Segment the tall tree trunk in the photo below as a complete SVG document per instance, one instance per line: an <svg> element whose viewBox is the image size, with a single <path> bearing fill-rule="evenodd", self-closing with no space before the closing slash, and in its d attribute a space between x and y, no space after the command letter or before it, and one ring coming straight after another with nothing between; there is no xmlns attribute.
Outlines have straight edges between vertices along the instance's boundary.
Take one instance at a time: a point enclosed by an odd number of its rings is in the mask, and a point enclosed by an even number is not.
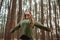
<svg viewBox="0 0 60 40"><path fill-rule="evenodd" d="M58 13L56 13L56 16L57 18L56 19L57 20L57 34L58 34L58 39L57 40L59 40L60 39L60 35L59 34L60 33L59 31L59 14ZM59 32L59 33L58 33Z"/></svg>
<svg viewBox="0 0 60 40"><path fill-rule="evenodd" d="M3 39L5 34L5 33L4 29L5 31L5 26L6 18L6 14L4 14L3 23L3 31L2 35L3 33Z"/></svg>
<svg viewBox="0 0 60 40"><path fill-rule="evenodd" d="M60 11L57 16L58 16L58 27L59 37L60 39L60 32L59 29L60 31L59 23L60 25L59 21L60 23L59 19L60 15Z"/></svg>
<svg viewBox="0 0 60 40"><path fill-rule="evenodd" d="M19 7L18 18L18 23L19 23L22 17L22 0L19 0Z"/></svg>
<svg viewBox="0 0 60 40"><path fill-rule="evenodd" d="M11 27L13 28L15 25L15 21L16 9L16 0L14 0L12 1L12 5L11 16ZM12 34L12 40L14 40L14 34Z"/></svg>
<svg viewBox="0 0 60 40"><path fill-rule="evenodd" d="M5 38L3 39L8 40L10 39L11 40L11 36L8 36L12 34L9 32L11 28L12 27L8 27L11 25L9 25L11 21L11 15L10 10L10 6L8 4L8 10L7 21L5 31Z"/></svg>
<svg viewBox="0 0 60 40"><path fill-rule="evenodd" d="M0 6L0 10L1 12L2 3L3 5L3 0L1 0Z"/></svg>
<svg viewBox="0 0 60 40"><path fill-rule="evenodd" d="M30 4L30 10L31 12L31 8L32 0L29 0Z"/></svg>
<svg viewBox="0 0 60 40"><path fill-rule="evenodd" d="M60 0L56 0L58 5L59 5L59 12L60 10Z"/></svg>
<svg viewBox="0 0 60 40"><path fill-rule="evenodd" d="M6 28L5 35L5 40L11 40L11 35L10 31L12 27L13 29L15 22L15 18L16 6L16 0L13 0L12 5L12 9L10 13L10 6L8 6L8 15Z"/></svg>
<svg viewBox="0 0 60 40"><path fill-rule="evenodd" d="M18 0L19 2L19 7L18 16L17 23L19 23L22 17L22 0ZM19 40L20 33L20 29L18 30L17 31L17 40Z"/></svg>
<svg viewBox="0 0 60 40"><path fill-rule="evenodd" d="M49 12L50 24L50 28L52 28L52 27L51 18L52 20L51 13L51 3L50 5L51 1L49 0ZM53 36L51 31L51 40L53 40Z"/></svg>
<svg viewBox="0 0 60 40"><path fill-rule="evenodd" d="M54 2L54 7L55 19L55 23L56 35L56 40L59 40L58 30L57 19L56 7L56 4Z"/></svg>
<svg viewBox="0 0 60 40"><path fill-rule="evenodd" d="M50 40L49 32L46 32L47 39L45 40ZM49 29L48 22L48 7L47 9L47 16L46 23L47 21L47 26Z"/></svg>
<svg viewBox="0 0 60 40"><path fill-rule="evenodd" d="M44 24L44 18L43 7L43 0L41 0L41 24L45 25ZM42 35L41 36L41 40L45 40L45 34L44 30L41 30Z"/></svg>
<svg viewBox="0 0 60 40"><path fill-rule="evenodd" d="M35 3L35 19L37 22L37 5L36 0L34 1ZM37 29L35 26L35 39L38 40Z"/></svg>
<svg viewBox="0 0 60 40"><path fill-rule="evenodd" d="M41 22L41 12L40 12L41 9L40 8L41 5L40 5L41 4L39 0L39 17L38 18L39 18L39 22ZM39 39L40 39L40 32L39 32ZM40 31L42 31L40 30Z"/></svg>

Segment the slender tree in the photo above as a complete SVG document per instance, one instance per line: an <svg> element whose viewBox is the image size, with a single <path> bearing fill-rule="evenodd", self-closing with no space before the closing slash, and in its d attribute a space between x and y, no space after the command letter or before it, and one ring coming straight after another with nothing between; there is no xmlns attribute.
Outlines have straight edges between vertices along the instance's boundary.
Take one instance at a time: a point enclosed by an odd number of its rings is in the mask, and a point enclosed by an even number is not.
<svg viewBox="0 0 60 40"><path fill-rule="evenodd" d="M18 0L19 2L19 10L17 15L18 15L17 23L19 23L22 17L22 0ZM17 30L17 40L19 40L19 35L20 37L19 33L20 35L20 30L21 29Z"/></svg>
<svg viewBox="0 0 60 40"><path fill-rule="evenodd" d="M41 11L40 10L42 9L40 7L41 7L41 4L39 0L39 17L38 18L39 18L39 22L41 22ZM39 39L40 39L40 32L39 32ZM40 31L42 31L40 30Z"/></svg>
<svg viewBox="0 0 60 40"><path fill-rule="evenodd" d="M8 4L8 10L7 21L5 31L5 38L3 39L8 40L8 38L11 39L11 36L10 37L9 34L11 35L11 34L9 31L11 27L8 27L11 25L9 25L11 21L11 15L10 10L10 6Z"/></svg>
<svg viewBox="0 0 60 40"><path fill-rule="evenodd" d="M58 5L59 5L59 12L60 10L60 0L56 0Z"/></svg>
<svg viewBox="0 0 60 40"><path fill-rule="evenodd" d="M6 28L5 35L5 40L11 40L11 33L10 32L11 28L13 28L15 23L15 19L16 7L16 0L13 0L12 3L12 8L10 13L10 6L8 4L8 15Z"/></svg>
<svg viewBox="0 0 60 40"><path fill-rule="evenodd" d="M55 23L56 35L56 40L59 40L58 30L57 19L56 7L55 1L54 3L54 7L55 19Z"/></svg>
<svg viewBox="0 0 60 40"><path fill-rule="evenodd" d="M50 28L52 28L51 18L52 20L51 13L51 0L47 1L49 2L49 12L50 24ZM51 31L51 40L53 40L53 36Z"/></svg>
<svg viewBox="0 0 60 40"><path fill-rule="evenodd" d="M15 21L16 9L16 0L12 0L12 5L11 16L11 27L13 28L15 25ZM12 34L12 39L14 40L14 34Z"/></svg>
<svg viewBox="0 0 60 40"><path fill-rule="evenodd" d="M29 0L30 4L30 10L31 12L31 8L32 0Z"/></svg>
<svg viewBox="0 0 60 40"><path fill-rule="evenodd" d="M49 32L46 32L46 37L47 35L46 40L50 40L49 37L50 39ZM47 26L49 29L48 20L48 7L47 9L47 16L46 23L47 21Z"/></svg>
<svg viewBox="0 0 60 40"><path fill-rule="evenodd" d="M58 16L58 32L60 33L60 30L59 23L60 25L59 21L60 23L59 19L60 15L60 11L57 16ZM59 35L60 38L60 34ZM59 10L59 9L58 8L58 10Z"/></svg>
<svg viewBox="0 0 60 40"><path fill-rule="evenodd" d="M45 25L44 24L44 18L43 7L43 0L41 0L41 24ZM45 40L45 33L42 29L41 31L42 35L41 36L41 40Z"/></svg>
<svg viewBox="0 0 60 40"><path fill-rule="evenodd" d="M59 40L60 35L59 34L60 33L59 31L59 15L58 12L56 12L56 16L57 18L56 19L57 20L57 34L58 34L58 40ZM57 6L57 5L56 5ZM59 32L59 33L58 33Z"/></svg>
<svg viewBox="0 0 60 40"><path fill-rule="evenodd" d="M1 12L1 8L4 0L1 0L0 6L0 10Z"/></svg>
<svg viewBox="0 0 60 40"><path fill-rule="evenodd" d="M35 19L37 22L37 5L36 0L34 0L35 4ZM35 26L35 39L38 40L37 32L37 28Z"/></svg>

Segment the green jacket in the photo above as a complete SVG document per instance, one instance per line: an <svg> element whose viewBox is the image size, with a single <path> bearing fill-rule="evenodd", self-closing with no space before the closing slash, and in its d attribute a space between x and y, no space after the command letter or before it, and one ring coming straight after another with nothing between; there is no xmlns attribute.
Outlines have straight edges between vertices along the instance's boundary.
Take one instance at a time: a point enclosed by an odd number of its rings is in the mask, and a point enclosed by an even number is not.
<svg viewBox="0 0 60 40"><path fill-rule="evenodd" d="M34 25L31 25L29 20L25 19L23 20L18 24L17 25L17 26L12 29L11 30L12 33L16 30L20 28L21 29L20 32L20 36L25 35L31 38L33 38L32 35L33 35L33 31L32 31L34 27L32 26L35 26L41 29L48 31L50 31L50 29L46 27L41 24L39 24L41 23L36 21L35 20Z"/></svg>

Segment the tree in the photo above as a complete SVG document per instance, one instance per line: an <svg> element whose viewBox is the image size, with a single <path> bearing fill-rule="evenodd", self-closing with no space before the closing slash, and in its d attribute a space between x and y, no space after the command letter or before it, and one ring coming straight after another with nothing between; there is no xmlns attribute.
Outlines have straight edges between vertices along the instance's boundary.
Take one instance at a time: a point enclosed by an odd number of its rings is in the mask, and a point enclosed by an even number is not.
<svg viewBox="0 0 60 40"><path fill-rule="evenodd" d="M30 10L31 12L31 8L32 0L29 0L30 4Z"/></svg>
<svg viewBox="0 0 60 40"><path fill-rule="evenodd" d="M44 24L44 18L43 7L43 0L41 0L41 24ZM41 36L41 40L45 40L45 33L42 29L41 31L42 35Z"/></svg>
<svg viewBox="0 0 60 40"><path fill-rule="evenodd" d="M17 23L19 23L22 17L22 0L18 0L19 2L19 10L17 15L18 15ZM17 32L17 39L19 40L19 35L20 37L19 33L20 35L20 28Z"/></svg>
<svg viewBox="0 0 60 40"><path fill-rule="evenodd" d="M59 40L58 29L57 21L57 17L56 6L55 1L54 3L54 7L55 19L55 23L56 35L56 40Z"/></svg>
<svg viewBox="0 0 60 40"><path fill-rule="evenodd" d="M9 34L11 35L11 33L7 31L9 31L11 27L9 27L10 25L9 26L11 19L11 15L10 10L10 6L8 4L8 13L7 17L8 15L7 20L5 31L5 38L3 39L8 40L7 36L8 37L9 36L9 39L11 39L11 36L10 37Z"/></svg>
<svg viewBox="0 0 60 40"><path fill-rule="evenodd" d="M4 0L1 0L0 6L0 10L1 12L1 8Z"/></svg>
<svg viewBox="0 0 60 40"><path fill-rule="evenodd" d="M47 19L46 20L47 26L49 29L48 20L48 7L47 10L47 17L46 15ZM46 37L47 35L46 40L50 40L49 32L46 32Z"/></svg>
<svg viewBox="0 0 60 40"><path fill-rule="evenodd" d="M8 4L8 15L6 27L5 32L5 40L11 40L11 36L10 29L14 27L15 23L15 18L16 6L16 0L13 0L12 3L12 8L10 12L10 6Z"/></svg>
<svg viewBox="0 0 60 40"><path fill-rule="evenodd" d="M37 5L36 0L34 0L35 4L34 7L35 5L35 19L37 22ZM37 29L35 26L35 39L38 40Z"/></svg>
<svg viewBox="0 0 60 40"><path fill-rule="evenodd" d="M52 28L52 27L51 18L52 20L51 13L51 3L50 5L51 1L50 0L48 1L49 3L49 12L50 24L50 28ZM52 31L51 33L51 40L53 40Z"/></svg>
<svg viewBox="0 0 60 40"><path fill-rule="evenodd" d="M59 7L59 12L60 10L60 0L57 0L57 3Z"/></svg>

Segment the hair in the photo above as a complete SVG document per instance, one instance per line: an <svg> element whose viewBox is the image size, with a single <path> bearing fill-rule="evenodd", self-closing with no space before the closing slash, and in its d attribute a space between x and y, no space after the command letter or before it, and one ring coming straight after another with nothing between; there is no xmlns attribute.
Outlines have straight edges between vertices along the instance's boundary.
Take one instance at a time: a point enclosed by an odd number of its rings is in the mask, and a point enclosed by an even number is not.
<svg viewBox="0 0 60 40"><path fill-rule="evenodd" d="M24 13L23 19L27 19L26 18L25 14L26 16L25 12L29 12L30 13L30 17L29 20L31 20L31 24L34 25L34 19L31 13L32 12L28 10L27 9Z"/></svg>

